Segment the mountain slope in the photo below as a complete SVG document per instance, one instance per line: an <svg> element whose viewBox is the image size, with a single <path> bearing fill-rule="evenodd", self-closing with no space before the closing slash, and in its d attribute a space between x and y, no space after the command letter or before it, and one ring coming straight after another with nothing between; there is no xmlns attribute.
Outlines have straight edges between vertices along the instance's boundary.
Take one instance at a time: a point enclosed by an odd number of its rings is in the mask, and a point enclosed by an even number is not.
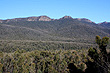
<svg viewBox="0 0 110 73"><path fill-rule="evenodd" d="M100 23L98 24L104 27L110 28L110 22L101 22L103 23Z"/></svg>
<svg viewBox="0 0 110 73"><path fill-rule="evenodd" d="M51 41L67 41L84 42L92 42L92 41L96 35L100 35L102 37L106 36L110 36L109 34L110 30L110 28L103 27L102 25L99 25L89 20L84 18L80 19L79 18L73 19L73 18L69 16L65 16L59 19L52 19L46 16L41 16L37 17L31 17L23 18L19 18L4 20L0 20L1 24L0 22L0 39L13 40L35 40L48 41L46 40Z"/></svg>
<svg viewBox="0 0 110 73"><path fill-rule="evenodd" d="M60 39L58 40L62 39L60 40L64 39L65 39L65 38L60 37L56 36L52 36L49 32L48 34L48 31L45 31L38 28L39 29L28 28L30 27L17 26L4 24L0 24L0 40L34 40L43 41L41 40L45 41L50 40L55 40ZM67 37L66 40L67 39L68 39Z"/></svg>

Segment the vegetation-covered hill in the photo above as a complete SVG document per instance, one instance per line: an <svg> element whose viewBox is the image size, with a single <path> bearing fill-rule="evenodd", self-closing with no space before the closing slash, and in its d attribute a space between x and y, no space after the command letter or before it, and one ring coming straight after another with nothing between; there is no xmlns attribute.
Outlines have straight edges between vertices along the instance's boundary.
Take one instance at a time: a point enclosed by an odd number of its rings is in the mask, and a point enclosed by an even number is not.
<svg viewBox="0 0 110 73"><path fill-rule="evenodd" d="M29 19L33 19L31 18L27 19L27 21L24 17L25 20L22 19L24 18L19 18L15 20L16 19L4 20L0 25L1 26L0 29L1 29L0 32L0 39L9 39L20 40L22 39L27 40L25 39L29 40L31 39L32 40L73 40L73 41L77 39L77 40L81 38L81 40L83 39L87 39L87 40L91 38L91 40L94 36L98 35L103 36L109 36L110 29L105 27L103 27L94 23L87 19L73 19L72 17L66 16L65 17L58 19L48 21L43 21L43 18L42 21L38 20L29 21ZM46 20L46 18L48 19L49 17L45 17L44 19ZM35 20L35 17L34 18Z"/></svg>
<svg viewBox="0 0 110 73"><path fill-rule="evenodd" d="M110 29L108 23L104 24L106 23L97 24L87 19L73 19L72 17L68 16L58 19L52 19L46 16L39 16L41 17L36 17L20 18L5 20L0 20L0 73L106 73L110 72L110 52L109 54L107 50L109 50L108 47L110 48L110 44L107 48L108 41L109 43L109 39L110 38L102 36L110 36L109 31L110 33ZM95 41L94 40L95 36L97 37ZM101 38L99 37L104 37L101 40ZM94 42L96 41L97 45ZM97 36L96 35L100 35L100 36Z"/></svg>
<svg viewBox="0 0 110 73"><path fill-rule="evenodd" d="M58 41L63 43L67 42L66 43L70 42L74 44L74 45L78 44L89 45L87 44L93 45L94 43L94 36L98 35L102 37L106 36L110 36L109 31L110 33L110 28L106 27L104 27L101 25L99 25L89 20L84 18L80 19L73 19L72 17L68 16L63 17L59 19L52 19L46 16L38 16L40 17L36 17L20 18L4 20L0 20L1 24L0 22L0 40L5 43L3 40L9 41L8 42L8 43L4 45L10 44L9 42L11 39L11 45L9 45L7 46L10 47L14 47L12 46L13 45L17 46L19 48L17 45L19 45L19 44L15 45L12 41L18 40L25 43L27 43L23 41L26 40L28 40L26 41L33 43L30 41L47 41L45 42ZM84 48L86 48L83 46L79 46ZM24 44L22 43L20 44L22 45ZM0 46L1 47L3 47L3 45ZM21 48L25 48L27 47L23 47ZM28 45L31 46L32 48L32 45Z"/></svg>

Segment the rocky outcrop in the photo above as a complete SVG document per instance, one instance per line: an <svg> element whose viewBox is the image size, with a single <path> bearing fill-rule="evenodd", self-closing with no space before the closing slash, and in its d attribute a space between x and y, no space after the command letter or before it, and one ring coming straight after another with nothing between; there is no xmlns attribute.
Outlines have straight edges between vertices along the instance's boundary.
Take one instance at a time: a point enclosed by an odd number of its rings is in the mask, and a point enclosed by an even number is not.
<svg viewBox="0 0 110 73"><path fill-rule="evenodd" d="M37 16L23 18L17 18L4 20L0 20L0 23L6 22L6 23L10 22L23 21L51 21L58 20L67 19L71 19L80 21L84 22L93 23L95 23L90 20L85 18L73 18L70 16L65 16L59 19L51 19L50 17L43 15L45 16L41 16L35 17ZM105 21L104 23L106 23ZM102 24L101 22L100 24Z"/></svg>
<svg viewBox="0 0 110 73"><path fill-rule="evenodd" d="M0 23L4 22L8 23L6 22L10 22L23 21L48 21L55 20L50 18L51 17L45 16L39 16L37 17L33 17L21 18L17 18L4 20L0 20Z"/></svg>
<svg viewBox="0 0 110 73"><path fill-rule="evenodd" d="M91 20L84 18L75 18L76 20L85 22L94 23L96 23L91 21Z"/></svg>
<svg viewBox="0 0 110 73"><path fill-rule="evenodd" d="M29 17L28 16L27 21L51 21L52 19L50 17L46 16L41 16L37 17Z"/></svg>
<svg viewBox="0 0 110 73"><path fill-rule="evenodd" d="M70 16L65 16L61 18L58 20L63 19L74 19Z"/></svg>
<svg viewBox="0 0 110 73"><path fill-rule="evenodd" d="M0 20L0 23L4 22L2 21L4 20Z"/></svg>
<svg viewBox="0 0 110 73"><path fill-rule="evenodd" d="M38 19L38 21L51 21L52 19L46 16L39 16Z"/></svg>

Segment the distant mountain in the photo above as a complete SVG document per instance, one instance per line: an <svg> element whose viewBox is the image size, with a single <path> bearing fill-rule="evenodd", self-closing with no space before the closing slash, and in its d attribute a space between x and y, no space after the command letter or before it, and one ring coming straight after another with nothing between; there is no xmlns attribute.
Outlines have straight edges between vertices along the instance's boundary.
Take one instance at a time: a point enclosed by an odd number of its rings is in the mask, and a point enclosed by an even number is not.
<svg viewBox="0 0 110 73"><path fill-rule="evenodd" d="M51 19L50 17L46 16L37 16L39 17L35 17L19 18L3 20L0 20L0 39L5 40L32 40L47 41L45 40L52 41L64 41L81 42L87 42L91 43L94 39L96 35L100 35L101 37L106 36L110 36L110 28L108 27L102 27L104 26L108 26L109 24L109 23L107 24L103 23L103 24L101 23L100 25L93 22L88 19L84 18L73 18L70 16L65 16L59 19Z"/></svg>
<svg viewBox="0 0 110 73"><path fill-rule="evenodd" d="M8 19L4 20L0 20L0 23L6 22L5 23L11 22L22 21L52 21L56 20L69 19L73 19L71 16L65 16L59 19L51 19L50 17L46 16L40 16L36 17L34 16L32 17L20 18ZM89 22L91 23L93 22L88 19L84 18L74 18L75 21L76 20L85 22Z"/></svg>
<svg viewBox="0 0 110 73"><path fill-rule="evenodd" d="M101 25L101 26L110 28L110 22L103 22L98 24Z"/></svg>
<svg viewBox="0 0 110 73"><path fill-rule="evenodd" d="M1 23L5 22L9 23L7 22L10 22L23 21L49 21L54 20L47 16L39 16L37 17L33 17L21 18L17 18L4 20L0 20Z"/></svg>

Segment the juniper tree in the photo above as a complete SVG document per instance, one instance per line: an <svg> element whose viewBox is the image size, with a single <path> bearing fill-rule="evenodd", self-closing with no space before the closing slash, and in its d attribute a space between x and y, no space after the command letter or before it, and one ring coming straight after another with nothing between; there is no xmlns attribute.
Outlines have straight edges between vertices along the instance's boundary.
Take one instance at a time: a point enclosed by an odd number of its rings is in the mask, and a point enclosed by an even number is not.
<svg viewBox="0 0 110 73"><path fill-rule="evenodd" d="M89 62L87 64L88 65L88 70L85 70L88 71L87 73L92 71L92 68L94 70L95 73L108 73L109 72L109 64L110 64L110 62L108 61L108 56L107 55L106 47L107 47L108 41L109 41L109 38L108 37L103 37L101 40L100 36L96 36L96 42L98 45L99 46L99 50L98 50L98 48L91 48L89 49L88 54L94 60L94 62ZM99 51L99 52L98 51ZM90 65L89 65L90 64Z"/></svg>

